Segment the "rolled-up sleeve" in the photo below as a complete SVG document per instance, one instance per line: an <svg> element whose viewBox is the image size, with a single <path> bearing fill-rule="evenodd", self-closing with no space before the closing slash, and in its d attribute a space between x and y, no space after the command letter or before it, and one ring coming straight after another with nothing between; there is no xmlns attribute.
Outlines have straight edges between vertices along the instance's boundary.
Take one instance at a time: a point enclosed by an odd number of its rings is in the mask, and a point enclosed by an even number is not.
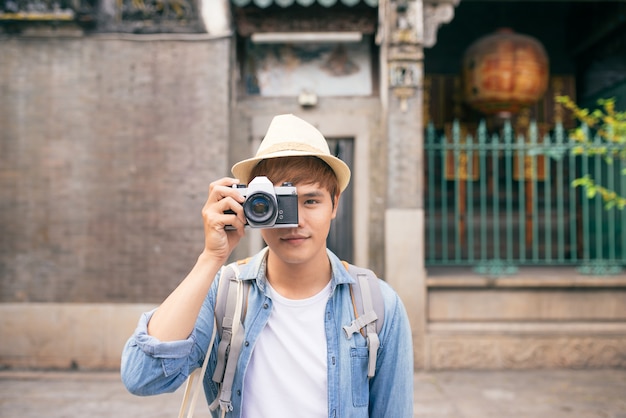
<svg viewBox="0 0 626 418"><path fill-rule="evenodd" d="M147 325L154 311L142 314L134 334L127 340L122 354L121 371L122 380L129 392L144 396L175 391L184 381L189 373L185 371L189 364L189 358L194 346L195 339L193 333L186 340L167 342L163 342L147 334Z"/></svg>
<svg viewBox="0 0 626 418"><path fill-rule="evenodd" d="M185 340L166 342L162 342L156 338L148 335L147 330L148 323L154 312L154 310L141 315L139 322L134 334L134 339L137 347L145 353L156 358L169 359L177 359L189 355L192 349L194 342L194 338L193 334Z"/></svg>
<svg viewBox="0 0 626 418"><path fill-rule="evenodd" d="M194 328L189 337L184 340L164 342L148 334L147 326L155 310L144 313L140 316L137 326L133 334L127 341L122 352L121 365L121 378L128 391L133 394L142 396L173 392L182 385L195 368L199 367L204 359L212 331L213 323L213 306L215 286L211 290L202 307Z"/></svg>

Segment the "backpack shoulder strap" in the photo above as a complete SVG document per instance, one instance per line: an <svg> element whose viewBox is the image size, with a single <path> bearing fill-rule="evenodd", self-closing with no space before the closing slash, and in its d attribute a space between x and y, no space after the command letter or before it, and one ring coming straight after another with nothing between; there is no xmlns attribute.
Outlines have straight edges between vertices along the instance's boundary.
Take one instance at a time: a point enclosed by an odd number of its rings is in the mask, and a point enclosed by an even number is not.
<svg viewBox="0 0 626 418"><path fill-rule="evenodd" d="M236 302L237 285L236 284L236 265L231 264L227 266L223 266L218 285L214 310L214 314L216 322L217 331L220 338L220 342L218 346L217 363L213 376L213 380L217 382L221 382L223 378L227 352L231 342L232 336L232 324ZM226 319L227 313L226 313L227 308L229 311L227 316L231 319Z"/></svg>
<svg viewBox="0 0 626 418"><path fill-rule="evenodd" d="M243 323L245 318L245 309L250 283L239 279L239 271L238 266L242 262L234 262L223 268L218 286L214 311L215 311L216 324L218 332L221 338L218 346L217 363L212 380L220 384L220 393L210 406L210 410L215 410L218 406L223 410L232 411L231 398L231 390L238 358L243 343L244 335Z"/></svg>
<svg viewBox="0 0 626 418"><path fill-rule="evenodd" d="M236 278L236 272L232 265L222 266L220 277L217 289L216 298L214 309L214 314L216 319L218 331L218 335L222 335L223 323L229 291L232 280Z"/></svg>
<svg viewBox="0 0 626 418"><path fill-rule="evenodd" d="M234 301L230 293L231 284L238 282L239 268L240 265L247 264L250 258L236 261L222 267L222 270L216 296L216 300L214 310L216 320L218 327L218 335L222 335L223 322L226 312L227 306L234 308ZM243 283L244 287L244 295L247 303L247 292L245 292L250 283ZM244 304L244 309L246 308L246 304ZM242 319L245 318L245 312Z"/></svg>
<svg viewBox="0 0 626 418"><path fill-rule="evenodd" d="M384 321L384 302L378 279L374 272L368 269L362 268L343 262L350 275L355 279L355 284L350 289L356 317L349 325L343 327L348 339L350 339L354 333L360 332L365 327L365 335L368 346L368 377L373 377L375 374L377 351L380 345L378 334L382 328Z"/></svg>

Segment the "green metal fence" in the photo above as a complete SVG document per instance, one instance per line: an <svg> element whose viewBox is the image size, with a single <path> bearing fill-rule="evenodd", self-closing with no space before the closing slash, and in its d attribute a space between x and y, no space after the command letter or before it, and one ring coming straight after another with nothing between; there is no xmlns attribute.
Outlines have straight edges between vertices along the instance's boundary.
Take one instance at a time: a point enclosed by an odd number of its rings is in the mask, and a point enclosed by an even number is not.
<svg viewBox="0 0 626 418"><path fill-rule="evenodd" d="M426 210L426 265L455 265L472 266L476 271L486 274L513 274L519 266L528 265L577 266L583 274L610 274L620 272L626 263L626 209L606 209L599 196L589 200L581 187L573 188L572 181L587 172L598 182L626 196L626 178L621 174L626 164L616 160L610 165L600 156L576 156L561 124L557 124L551 132L540 137L535 123L531 123L526 135L516 135L508 122L498 133L489 133L483 121L475 132L462 136L460 123L454 122L449 136L436 132L432 125L427 128L425 146L426 180L425 206Z"/></svg>

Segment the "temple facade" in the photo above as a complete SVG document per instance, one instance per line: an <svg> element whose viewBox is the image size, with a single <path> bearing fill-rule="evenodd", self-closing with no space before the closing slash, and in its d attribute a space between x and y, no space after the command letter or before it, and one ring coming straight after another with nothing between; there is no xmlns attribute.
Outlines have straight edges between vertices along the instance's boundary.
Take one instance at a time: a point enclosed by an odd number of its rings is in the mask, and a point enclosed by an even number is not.
<svg viewBox="0 0 626 418"><path fill-rule="evenodd" d="M372 269L396 289L406 305L413 328L416 367L423 369L577 367L625 367L626 355L626 209L608 205L579 183L586 176L626 197L625 161L577 153L568 136L579 123L574 113L554 97L566 96L582 107L594 107L601 98L615 98L617 110L626 108L626 6L623 2L565 1L394 0L154 0L0 1L0 341L0 367L118 368L122 343L132 331L139 313L159 303L183 279L201 249L203 233L200 214L211 180L230 174L232 164L253 154L274 114L293 113L315 124L328 139L334 153L350 165L353 176L327 243L341 258ZM261 235L250 230L232 258L243 258L262 247Z"/></svg>

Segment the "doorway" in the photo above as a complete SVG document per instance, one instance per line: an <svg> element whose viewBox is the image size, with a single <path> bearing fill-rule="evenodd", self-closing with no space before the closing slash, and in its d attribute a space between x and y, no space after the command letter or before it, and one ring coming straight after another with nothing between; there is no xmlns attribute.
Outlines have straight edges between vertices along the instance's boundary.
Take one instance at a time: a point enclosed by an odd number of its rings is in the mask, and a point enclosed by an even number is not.
<svg viewBox="0 0 626 418"><path fill-rule="evenodd" d="M346 189L342 194L336 218L332 222L327 241L327 247L337 255L340 259L354 264L354 218L353 214L354 210L353 197L353 182L351 181ZM331 153L345 162L353 173L354 147L354 138L329 138L327 139Z"/></svg>

